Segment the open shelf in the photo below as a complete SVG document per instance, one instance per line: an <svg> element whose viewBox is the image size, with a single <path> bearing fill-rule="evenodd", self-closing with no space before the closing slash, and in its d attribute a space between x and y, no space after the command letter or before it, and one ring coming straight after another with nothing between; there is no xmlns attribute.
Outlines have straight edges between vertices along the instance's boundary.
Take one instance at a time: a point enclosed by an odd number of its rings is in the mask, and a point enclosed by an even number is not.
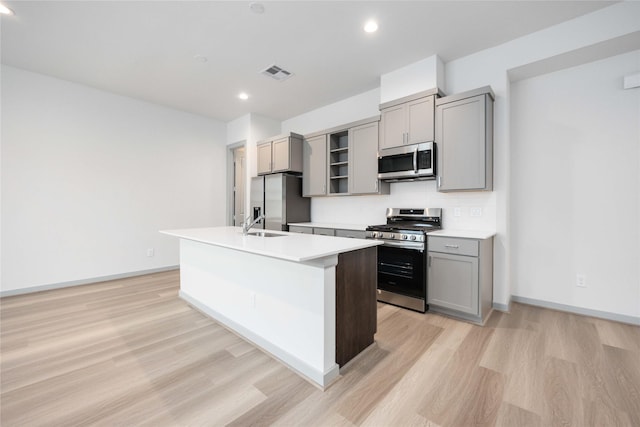
<svg viewBox="0 0 640 427"><path fill-rule="evenodd" d="M348 132L347 130L335 133L329 135L329 150L330 180L329 193L333 194L348 193L349 189L348 181L349 165L349 149Z"/></svg>

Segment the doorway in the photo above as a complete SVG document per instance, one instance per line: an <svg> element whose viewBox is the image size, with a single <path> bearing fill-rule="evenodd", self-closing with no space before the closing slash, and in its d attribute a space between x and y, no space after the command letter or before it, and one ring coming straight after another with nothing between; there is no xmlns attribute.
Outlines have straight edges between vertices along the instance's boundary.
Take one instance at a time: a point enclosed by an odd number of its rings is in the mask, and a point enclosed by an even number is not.
<svg viewBox="0 0 640 427"><path fill-rule="evenodd" d="M246 172L246 151L244 142L230 146L230 167L231 175L229 193L231 199L229 204L230 208L229 217L229 224L236 226L240 226L245 218Z"/></svg>

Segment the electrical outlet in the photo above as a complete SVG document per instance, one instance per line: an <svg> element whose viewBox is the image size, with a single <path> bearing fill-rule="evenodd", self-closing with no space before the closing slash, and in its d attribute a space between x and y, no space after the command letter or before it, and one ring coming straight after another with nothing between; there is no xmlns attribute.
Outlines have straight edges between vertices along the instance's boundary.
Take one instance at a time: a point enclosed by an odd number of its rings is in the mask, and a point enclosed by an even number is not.
<svg viewBox="0 0 640 427"><path fill-rule="evenodd" d="M251 292L250 297L250 304L252 309L255 309L256 307L256 294L255 292Z"/></svg>
<svg viewBox="0 0 640 427"><path fill-rule="evenodd" d="M154 248L148 248L147 251L147 257L153 257L154 255Z"/></svg>
<svg viewBox="0 0 640 427"><path fill-rule="evenodd" d="M481 217L482 215L482 208L480 207L472 207L470 210L470 216L473 217Z"/></svg>
<svg viewBox="0 0 640 427"><path fill-rule="evenodd" d="M576 279L576 286L586 288L587 286L586 276L582 274L577 274Z"/></svg>
<svg viewBox="0 0 640 427"><path fill-rule="evenodd" d="M459 207L455 207L454 210L454 217L460 217L461 215L461 208Z"/></svg>

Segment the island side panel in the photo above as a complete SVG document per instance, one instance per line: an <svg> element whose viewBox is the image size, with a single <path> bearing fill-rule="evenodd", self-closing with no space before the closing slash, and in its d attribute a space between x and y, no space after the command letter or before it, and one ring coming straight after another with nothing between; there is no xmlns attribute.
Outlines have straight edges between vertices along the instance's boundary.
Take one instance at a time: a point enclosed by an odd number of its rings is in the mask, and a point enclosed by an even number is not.
<svg viewBox="0 0 640 427"><path fill-rule="evenodd" d="M194 306L264 349L304 376L323 387L336 377L338 369L335 359L335 272L336 256L300 263L258 255L185 239L181 239L181 296Z"/></svg>
<svg viewBox="0 0 640 427"><path fill-rule="evenodd" d="M338 264L336 268L336 363L341 366L345 364L374 342L374 336L377 326L377 304L376 299L377 277L377 247L363 249L344 253L338 255Z"/></svg>

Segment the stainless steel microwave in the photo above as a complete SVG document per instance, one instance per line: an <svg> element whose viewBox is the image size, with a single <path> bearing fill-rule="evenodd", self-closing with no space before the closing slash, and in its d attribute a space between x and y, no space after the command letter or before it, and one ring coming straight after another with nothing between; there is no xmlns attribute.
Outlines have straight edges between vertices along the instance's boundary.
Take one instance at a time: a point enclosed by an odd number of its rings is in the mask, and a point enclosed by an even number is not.
<svg viewBox="0 0 640 427"><path fill-rule="evenodd" d="M378 178L385 181L416 180L422 180L435 179L436 170L435 163L436 155L435 151L436 147L434 143L425 143L398 147L381 150L378 154Z"/></svg>

